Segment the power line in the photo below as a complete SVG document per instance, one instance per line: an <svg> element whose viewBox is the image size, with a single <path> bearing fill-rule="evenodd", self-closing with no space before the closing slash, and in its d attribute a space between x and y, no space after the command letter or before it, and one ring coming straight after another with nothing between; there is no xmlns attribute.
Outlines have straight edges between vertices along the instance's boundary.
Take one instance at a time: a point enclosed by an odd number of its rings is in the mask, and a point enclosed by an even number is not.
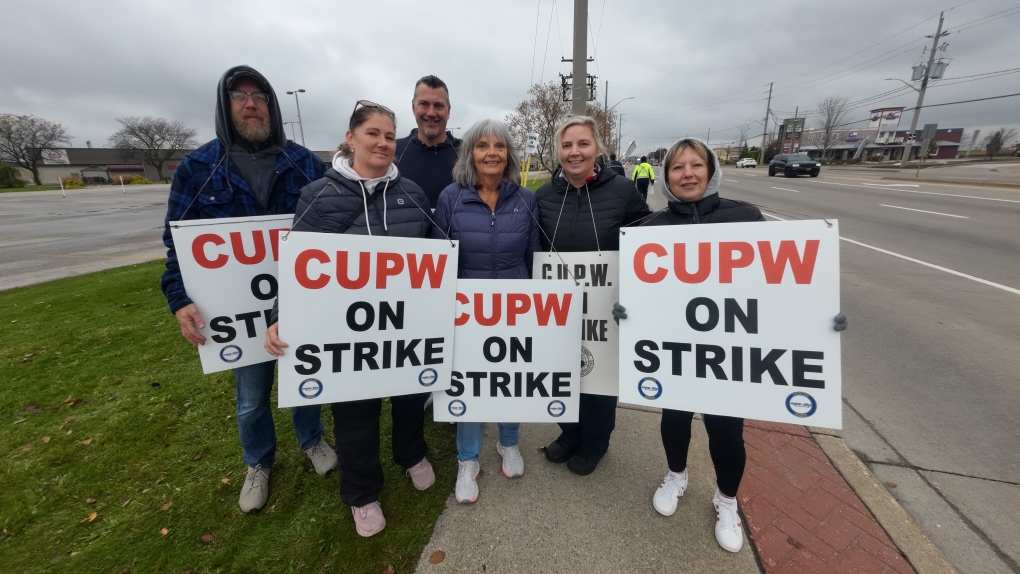
<svg viewBox="0 0 1020 574"><path fill-rule="evenodd" d="M921 109L931 107L936 107L952 105L985 101L1004 98L1020 96L1020 93L1013 93L1004 95L959 101L937 104L933 104L923 105L918 108L909 108L902 111L911 111L915 109Z"/></svg>
<svg viewBox="0 0 1020 574"><path fill-rule="evenodd" d="M533 55L531 71L528 87L530 88L534 83L533 76L534 78L535 61L537 54L537 45L539 29L539 25L541 5L541 0L538 0L537 7L535 33L533 47Z"/></svg>

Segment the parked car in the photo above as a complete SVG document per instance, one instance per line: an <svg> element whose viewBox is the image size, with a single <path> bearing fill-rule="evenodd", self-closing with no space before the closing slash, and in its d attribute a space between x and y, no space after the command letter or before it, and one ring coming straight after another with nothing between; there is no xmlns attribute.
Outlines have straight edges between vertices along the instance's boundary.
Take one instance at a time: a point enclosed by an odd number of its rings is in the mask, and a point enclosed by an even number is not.
<svg viewBox="0 0 1020 574"><path fill-rule="evenodd" d="M786 177L794 177L797 175L806 174L812 177L818 177L820 170L820 163L813 160L805 153L799 153L795 154L781 154L774 156L769 165L768 176L774 176L778 173L782 173Z"/></svg>
<svg viewBox="0 0 1020 574"><path fill-rule="evenodd" d="M753 158L747 157L749 158L742 158L738 160L735 165L738 168L744 168L748 167L752 168L756 168L757 164L756 160Z"/></svg>

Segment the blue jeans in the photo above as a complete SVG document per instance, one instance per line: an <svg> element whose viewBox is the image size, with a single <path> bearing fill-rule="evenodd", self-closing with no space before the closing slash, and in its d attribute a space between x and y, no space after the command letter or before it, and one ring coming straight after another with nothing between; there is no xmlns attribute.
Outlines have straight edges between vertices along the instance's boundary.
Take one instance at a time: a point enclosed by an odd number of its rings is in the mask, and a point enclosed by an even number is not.
<svg viewBox="0 0 1020 574"><path fill-rule="evenodd" d="M236 388L236 416L243 452L243 461L252 467L260 464L269 469L275 462L276 437L270 402L275 371L276 361L270 361L234 369ZM320 404L302 407L292 408L292 420L300 446L303 451L320 443L323 427L320 418Z"/></svg>
<svg viewBox="0 0 1020 574"><path fill-rule="evenodd" d="M476 422L458 422L457 427L457 436L458 460L462 462L467 461L477 461L484 441L484 423ZM518 445L519 423L498 423L499 433L499 442L505 447Z"/></svg>

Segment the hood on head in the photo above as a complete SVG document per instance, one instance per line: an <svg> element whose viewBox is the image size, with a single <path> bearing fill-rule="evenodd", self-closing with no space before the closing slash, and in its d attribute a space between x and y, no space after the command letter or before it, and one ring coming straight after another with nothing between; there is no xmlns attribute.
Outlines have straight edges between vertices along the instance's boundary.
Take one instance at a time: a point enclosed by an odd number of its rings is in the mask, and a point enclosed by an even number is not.
<svg viewBox="0 0 1020 574"><path fill-rule="evenodd" d="M215 115L215 124L217 139L223 143L227 148L240 139L233 126L231 110L231 103L227 92L235 82L242 78L249 78L259 85L263 91L269 95L269 114L272 131L266 145L278 145L283 148L286 143L286 139L280 107L274 90L266 78L260 73L251 67L242 65L233 67L227 70L219 81L217 91L217 103Z"/></svg>
<svg viewBox="0 0 1020 574"><path fill-rule="evenodd" d="M681 143L687 140L691 140L699 142L704 145L707 150L709 157L709 161L712 167L712 174L707 184L706 189L702 197L713 195L718 193L722 177L721 167L718 158L712 149L703 141L697 138L690 137L682 139L673 145L664 157L669 157L672 153L674 148ZM668 192L667 199L670 202L678 202L685 203L674 195L669 186L668 165L663 165L663 174L661 178L664 189Z"/></svg>

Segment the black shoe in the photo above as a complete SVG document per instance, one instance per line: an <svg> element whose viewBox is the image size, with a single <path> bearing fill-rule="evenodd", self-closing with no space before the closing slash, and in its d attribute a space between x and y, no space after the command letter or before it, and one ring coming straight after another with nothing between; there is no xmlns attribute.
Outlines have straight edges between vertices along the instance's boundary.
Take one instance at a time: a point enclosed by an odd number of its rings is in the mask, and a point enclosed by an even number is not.
<svg viewBox="0 0 1020 574"><path fill-rule="evenodd" d="M567 465L569 469L576 474L583 476L591 474L597 467L604 454L596 454L580 451L569 458Z"/></svg>
<svg viewBox="0 0 1020 574"><path fill-rule="evenodd" d="M559 464L566 462L577 452L578 448L570 449L563 447L557 440L547 446L545 450L545 457L551 462Z"/></svg>

